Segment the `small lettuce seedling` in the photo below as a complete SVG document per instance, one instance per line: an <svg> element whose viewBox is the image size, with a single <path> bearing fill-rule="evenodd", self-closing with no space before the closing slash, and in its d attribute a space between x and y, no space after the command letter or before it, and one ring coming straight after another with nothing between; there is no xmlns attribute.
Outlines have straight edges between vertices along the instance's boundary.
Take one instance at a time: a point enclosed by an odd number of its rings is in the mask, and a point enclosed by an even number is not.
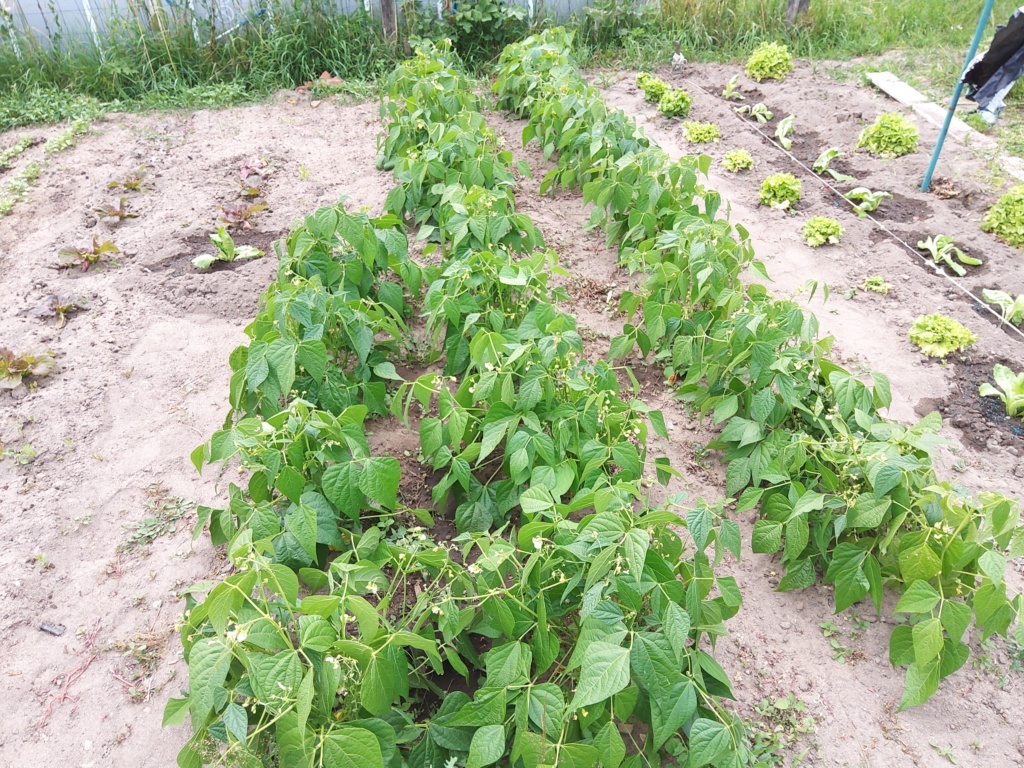
<svg viewBox="0 0 1024 768"><path fill-rule="evenodd" d="M777 173L766 178L760 187L760 204L783 210L792 210L800 198L801 192L801 181L790 173Z"/></svg>
<svg viewBox="0 0 1024 768"><path fill-rule="evenodd" d="M79 266L83 272L87 272L91 266L102 260L105 255L120 253L119 249L112 241L101 241L98 236L93 236L92 241L76 246L64 247L59 253L60 262L59 267L64 268Z"/></svg>
<svg viewBox="0 0 1024 768"><path fill-rule="evenodd" d="M744 170L751 169L754 164L753 158L747 150L743 149L737 149L726 152L722 160L722 165L725 170L735 173Z"/></svg>
<svg viewBox="0 0 1024 768"><path fill-rule="evenodd" d="M55 329L62 329L66 324L68 315L76 311L88 308L88 303L81 298L59 294L53 294L46 297L41 304L29 310L28 314L37 317L56 318Z"/></svg>
<svg viewBox="0 0 1024 768"><path fill-rule="evenodd" d="M786 45L775 42L763 42L754 49L746 63L746 74L758 82L768 79L783 80L793 67L793 59Z"/></svg>
<svg viewBox="0 0 1024 768"><path fill-rule="evenodd" d="M1004 323L1019 325L1024 321L1024 294L1013 297L1008 292L984 289L982 293L985 302L998 306Z"/></svg>
<svg viewBox="0 0 1024 768"><path fill-rule="evenodd" d="M1009 367L997 363L993 370L993 377L996 383L997 388L986 382L979 387L979 394L986 397L993 396L998 397L1003 403L1008 416L1013 417L1024 415L1024 371L1015 374Z"/></svg>
<svg viewBox="0 0 1024 768"><path fill-rule="evenodd" d="M55 361L49 353L31 354L17 354L6 348L0 348L0 390L9 390L18 387L24 379L31 376L37 378L49 375L55 369Z"/></svg>
<svg viewBox="0 0 1024 768"><path fill-rule="evenodd" d="M668 117L685 117L689 114L692 103L692 98L685 90L679 89L672 89L664 93L658 103L658 108L661 113Z"/></svg>
<svg viewBox="0 0 1024 768"><path fill-rule="evenodd" d="M846 155L838 148L834 147L830 147L820 154L813 164L812 169L821 176L827 173L832 176L834 180L842 182L850 182L855 180L854 176L845 175L829 167L832 161Z"/></svg>
<svg viewBox="0 0 1024 768"><path fill-rule="evenodd" d="M794 130L794 116L790 115L780 121L777 127L775 135L781 145L787 150L792 149L792 140L790 137Z"/></svg>
<svg viewBox="0 0 1024 768"><path fill-rule="evenodd" d="M254 247L243 245L237 247L226 228L220 227L218 232L210 235L210 239L217 249L216 254L206 254L195 257L191 262L196 268L205 269L210 267L218 261L231 262L259 258L264 255L262 251Z"/></svg>
<svg viewBox="0 0 1024 768"><path fill-rule="evenodd" d="M757 120L758 124L764 124L773 119L773 113L762 103L758 103L753 106L747 105L735 108L736 114L747 115Z"/></svg>
<svg viewBox="0 0 1024 768"><path fill-rule="evenodd" d="M223 225L228 228L240 226L242 230L248 230L252 228L250 220L256 213L267 209L267 205L263 203L250 204L244 203L229 204L221 206L222 215L220 220Z"/></svg>
<svg viewBox="0 0 1024 768"><path fill-rule="evenodd" d="M108 181L108 189L120 189L127 192L147 192L152 190L145 182L148 173L146 165L142 165L130 173L124 179Z"/></svg>
<svg viewBox="0 0 1024 768"><path fill-rule="evenodd" d="M1010 245L1019 248L1024 248L1024 185L1017 185L997 200L986 213L981 224L982 230L993 234Z"/></svg>
<svg viewBox="0 0 1024 768"><path fill-rule="evenodd" d="M742 101L745 97L740 93L739 80L739 76L735 75L727 83L722 93L722 97L727 100L733 100Z"/></svg>
<svg viewBox="0 0 1024 768"><path fill-rule="evenodd" d="M670 90L670 86L664 81L646 72L640 72L636 78L636 85L645 93L645 100L651 103L658 104L666 93Z"/></svg>
<svg viewBox="0 0 1024 768"><path fill-rule="evenodd" d="M894 287L881 276L877 275L864 278L859 287L863 291L868 291L877 293L883 295L887 295L889 291Z"/></svg>
<svg viewBox="0 0 1024 768"><path fill-rule="evenodd" d="M919 133L915 124L899 113L884 113L878 117L874 123L863 130L859 136L857 148L865 147L872 156L890 159L902 156L917 151Z"/></svg>
<svg viewBox="0 0 1024 768"><path fill-rule="evenodd" d="M802 234L805 243L811 247L817 247L827 244L838 245L843 234L844 230L836 219L819 216L813 216L803 225Z"/></svg>
<svg viewBox="0 0 1024 768"><path fill-rule="evenodd" d="M964 276L966 271L961 264L971 266L978 266L982 264L981 260L966 255L962 250L955 246L953 237L945 235L939 235L934 238L930 237L917 243L917 248L930 253L934 262L944 264L960 277Z"/></svg>
<svg viewBox="0 0 1024 768"><path fill-rule="evenodd" d="M720 138L720 132L718 128L714 123L689 121L684 124L684 137L691 143L707 143L718 142Z"/></svg>
<svg viewBox="0 0 1024 768"><path fill-rule="evenodd" d="M857 187L846 193L844 197L848 200L854 203L854 210L860 218L865 218L869 212L876 211L882 200L893 196L890 193L882 191L873 191L865 187Z"/></svg>
<svg viewBox="0 0 1024 768"><path fill-rule="evenodd" d="M962 350L976 342L977 336L957 321L939 313L934 313L917 317L909 333L910 341L921 349L922 353L931 357L944 358L955 351Z"/></svg>
<svg viewBox="0 0 1024 768"><path fill-rule="evenodd" d="M109 204L93 209L102 222L110 226L115 226L125 219L137 218L138 214L130 210L127 201L127 197L121 195L117 206Z"/></svg>

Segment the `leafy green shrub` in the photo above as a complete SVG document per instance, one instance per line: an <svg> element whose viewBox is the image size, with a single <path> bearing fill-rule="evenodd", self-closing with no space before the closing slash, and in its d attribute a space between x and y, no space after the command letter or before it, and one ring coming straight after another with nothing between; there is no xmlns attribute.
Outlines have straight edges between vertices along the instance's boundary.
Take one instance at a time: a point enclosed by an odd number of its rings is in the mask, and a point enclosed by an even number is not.
<svg viewBox="0 0 1024 768"><path fill-rule="evenodd" d="M765 79L783 80L793 67L793 59L786 45L774 42L763 42L754 49L746 63L746 74L759 82Z"/></svg>
<svg viewBox="0 0 1024 768"><path fill-rule="evenodd" d="M910 341L921 349L922 353L931 357L944 358L955 351L961 350L975 343L978 338L970 330L955 320L939 313L934 313L916 318L909 333Z"/></svg>
<svg viewBox="0 0 1024 768"><path fill-rule="evenodd" d="M464 0L456 5L446 21L445 30L455 49L463 60L470 62L490 60L499 49L522 36L528 26L526 8L505 0Z"/></svg>
<svg viewBox="0 0 1024 768"><path fill-rule="evenodd" d="M984 396L996 396L1003 402L1007 415L1012 417L1024 415L1024 371L1016 373L1006 366L997 363L992 372L998 389L987 382L982 384L979 389L979 395Z"/></svg>
<svg viewBox="0 0 1024 768"><path fill-rule="evenodd" d="M753 168L754 162L753 158L747 150L743 149L737 149L726 152L722 160L722 165L727 171L736 172Z"/></svg>
<svg viewBox="0 0 1024 768"><path fill-rule="evenodd" d="M777 173L766 178L763 182L760 189L760 204L783 210L792 210L800 198L801 192L801 181L789 173Z"/></svg>
<svg viewBox="0 0 1024 768"><path fill-rule="evenodd" d="M684 124L684 134L686 139L691 143L710 143L719 141L720 137L720 132L718 128L714 123L690 121Z"/></svg>
<svg viewBox="0 0 1024 768"><path fill-rule="evenodd" d="M685 90L673 88L664 93L658 104L658 108L661 113L668 117L684 117L688 115L690 111L692 103L692 98Z"/></svg>
<svg viewBox="0 0 1024 768"><path fill-rule="evenodd" d="M983 218L981 226L982 230L993 233L996 237L1015 247L1024 248L1024 185L1018 185L998 199L996 203L992 205Z"/></svg>
<svg viewBox="0 0 1024 768"><path fill-rule="evenodd" d="M671 88L668 83L646 72L642 72L637 74L636 81L637 87L644 92L646 101L656 104L660 102L662 98Z"/></svg>
<svg viewBox="0 0 1024 768"><path fill-rule="evenodd" d="M864 147L873 156L884 158L895 158L917 151L919 134L916 124L899 113L884 113L878 117L872 125L865 128L860 134L857 145L858 148Z"/></svg>
<svg viewBox="0 0 1024 768"><path fill-rule="evenodd" d="M842 235L844 234L844 230L836 219L819 216L814 216L803 224L802 233L805 243L811 247L818 247L827 243L834 245L838 244Z"/></svg>

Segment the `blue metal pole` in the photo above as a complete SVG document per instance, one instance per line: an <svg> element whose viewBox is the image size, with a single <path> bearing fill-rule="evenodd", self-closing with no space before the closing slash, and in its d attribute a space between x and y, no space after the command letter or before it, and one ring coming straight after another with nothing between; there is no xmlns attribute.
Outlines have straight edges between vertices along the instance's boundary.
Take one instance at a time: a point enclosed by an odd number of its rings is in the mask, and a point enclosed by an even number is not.
<svg viewBox="0 0 1024 768"><path fill-rule="evenodd" d="M963 76L976 54L993 8L995 0L986 0L965 64L958 79L943 126L941 130L920 190L927 192L930 188L931 181L947 134L963 89Z"/></svg>

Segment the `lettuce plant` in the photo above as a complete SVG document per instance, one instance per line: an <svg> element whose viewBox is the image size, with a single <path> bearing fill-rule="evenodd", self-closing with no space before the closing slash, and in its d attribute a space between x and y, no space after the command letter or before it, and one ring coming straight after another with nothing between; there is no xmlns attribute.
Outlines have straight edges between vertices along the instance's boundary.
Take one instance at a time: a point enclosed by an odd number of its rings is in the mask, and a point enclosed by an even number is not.
<svg viewBox="0 0 1024 768"><path fill-rule="evenodd" d="M668 91L672 90L668 83L646 72L640 72L636 78L636 85L644 92L646 101L657 104Z"/></svg>
<svg viewBox="0 0 1024 768"><path fill-rule="evenodd" d="M718 128L714 123L689 121L684 124L684 134L686 139L691 143L707 143L718 142L720 138L720 132Z"/></svg>
<svg viewBox="0 0 1024 768"><path fill-rule="evenodd" d="M836 219L819 216L814 216L803 225L802 233L805 243L811 247L818 247L826 244L837 245L845 231Z"/></svg>
<svg viewBox="0 0 1024 768"><path fill-rule="evenodd" d="M658 108L661 113L668 117L685 117L689 114L692 103L692 98L685 90L679 89L668 89L661 97L658 103Z"/></svg>
<svg viewBox="0 0 1024 768"><path fill-rule="evenodd" d="M760 204L783 210L791 210L799 200L801 193L801 181L790 173L777 173L766 178L762 184L760 191Z"/></svg>
<svg viewBox="0 0 1024 768"><path fill-rule="evenodd" d="M55 362L52 356L46 353L34 354L18 354L7 348L0 348L0 390L7 390L17 388L26 377L43 377L49 375L55 369Z"/></svg>
<svg viewBox="0 0 1024 768"><path fill-rule="evenodd" d="M774 42L763 42L754 49L746 63L746 74L758 82L768 79L783 80L793 67L793 59L786 45Z"/></svg>
<svg viewBox="0 0 1024 768"><path fill-rule="evenodd" d="M865 147L872 156L890 159L916 152L920 133L914 123L899 113L884 113L878 117L874 123L863 130L859 136L857 148Z"/></svg>
<svg viewBox="0 0 1024 768"><path fill-rule="evenodd" d="M944 358L955 351L962 350L976 342L977 336L957 321L939 313L935 313L918 317L914 322L909 334L910 341L921 349L922 353L931 357Z"/></svg>
<svg viewBox="0 0 1024 768"><path fill-rule="evenodd" d="M1024 320L1024 294L1019 295L1015 298L1008 293L1003 291L984 289L982 293L986 303L997 305L1000 310L1003 322L1019 326Z"/></svg>
<svg viewBox="0 0 1024 768"><path fill-rule="evenodd" d="M873 292L885 295L893 288L892 284L888 282L880 275L866 277L859 286L860 290Z"/></svg>
<svg viewBox="0 0 1024 768"><path fill-rule="evenodd" d="M754 160L750 153L744 149L736 149L725 153L722 160L722 165L727 171L734 172L750 169L754 166Z"/></svg>
<svg viewBox="0 0 1024 768"><path fill-rule="evenodd" d="M996 203L992 205L983 218L981 225L983 231L990 232L1013 247L1024 248L1024 185L1018 185L1000 197Z"/></svg>
<svg viewBox="0 0 1024 768"><path fill-rule="evenodd" d="M790 115L780 121L777 127L775 135L782 147L787 150L792 149L792 140L791 136L794 131L794 116Z"/></svg>
<svg viewBox="0 0 1024 768"><path fill-rule="evenodd" d="M827 172L835 181L848 182L855 181L854 177L836 171L829 167L832 161L845 155L839 148L831 147L821 153L812 165L813 172L823 175Z"/></svg>
<svg viewBox="0 0 1024 768"><path fill-rule="evenodd" d="M722 93L722 97L727 100L743 101L745 97L740 93L739 82L739 76L735 75L727 83Z"/></svg>
<svg viewBox="0 0 1024 768"><path fill-rule="evenodd" d="M120 253L119 248L111 241L103 241L94 234L91 243L87 241L83 244L62 248L58 255L60 259L59 268L66 268L79 266L83 272L88 271L91 266L99 262L108 254L115 254Z"/></svg>
<svg viewBox="0 0 1024 768"><path fill-rule="evenodd" d="M1003 402L1008 416L1014 417L1024 414L1024 371L1015 374L1009 367L997 363L992 372L998 389L987 382L982 384L979 389L979 394L986 397L991 396L997 397Z"/></svg>
<svg viewBox="0 0 1024 768"><path fill-rule="evenodd" d="M735 108L736 114L747 115L757 120L758 124L764 124L773 119L773 113L762 103L758 103L752 106L748 105Z"/></svg>

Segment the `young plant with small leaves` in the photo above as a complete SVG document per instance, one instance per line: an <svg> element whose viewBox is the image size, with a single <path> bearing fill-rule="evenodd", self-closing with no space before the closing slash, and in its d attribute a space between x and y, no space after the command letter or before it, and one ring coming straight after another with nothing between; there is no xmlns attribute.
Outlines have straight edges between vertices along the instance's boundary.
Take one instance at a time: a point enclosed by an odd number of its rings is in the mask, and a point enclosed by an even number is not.
<svg viewBox="0 0 1024 768"><path fill-rule="evenodd" d="M932 256L934 263L944 265L957 275L962 277L967 273L962 265L977 266L982 264L981 260L966 255L961 249L956 246L952 236L938 235L917 243L917 249L928 252Z"/></svg>
<svg viewBox="0 0 1024 768"><path fill-rule="evenodd" d="M131 210L127 197L121 195L116 206L112 204L108 204L95 208L94 211L102 222L113 227L128 219L138 218L139 214Z"/></svg>
<svg viewBox="0 0 1024 768"><path fill-rule="evenodd" d="M648 73L642 72L636 76L636 85L643 91L646 101L656 104L660 102L665 94L672 90L670 85L664 81Z"/></svg>
<svg viewBox="0 0 1024 768"><path fill-rule="evenodd" d="M735 173L744 170L752 169L754 165L754 160L751 154L745 149L735 149L725 153L722 160L722 165L725 170Z"/></svg>
<svg viewBox="0 0 1024 768"><path fill-rule="evenodd" d="M748 115L760 124L764 124L773 119L773 113L762 103L757 103L752 106L748 105L735 108L736 113L743 115Z"/></svg>
<svg viewBox="0 0 1024 768"><path fill-rule="evenodd" d="M956 351L961 351L974 344L977 340L976 335L958 321L938 313L916 317L909 333L910 341L920 348L921 352L929 357L944 358Z"/></svg>
<svg viewBox="0 0 1024 768"><path fill-rule="evenodd" d="M65 326L69 315L89 307L88 302L79 297L60 294L51 294L45 298L43 302L30 310L29 314L36 317L51 318L57 319L54 326L58 330Z"/></svg>
<svg viewBox="0 0 1024 768"><path fill-rule="evenodd" d="M802 230L802 235L806 244L811 247L818 247L826 244L837 245L845 231L837 220L829 217L815 216L804 223Z"/></svg>
<svg viewBox="0 0 1024 768"><path fill-rule="evenodd" d="M732 100L741 101L745 98L740 91L739 80L739 75L734 75L727 83L722 93L722 97L727 100Z"/></svg>
<svg viewBox="0 0 1024 768"><path fill-rule="evenodd" d="M8 390L16 388L29 378L41 378L49 375L54 371L56 365L52 356L47 353L32 354L24 353L18 354L9 349L0 347L0 390Z"/></svg>
<svg viewBox="0 0 1024 768"><path fill-rule="evenodd" d="M1011 417L1024 416L1024 371L1015 374L1009 367L997 363L993 369L993 377L997 386L993 386L987 382L982 384L979 389L979 394L986 397L991 396L997 397L1003 402L1007 415Z"/></svg>
<svg viewBox="0 0 1024 768"><path fill-rule="evenodd" d="M1019 295L1015 298L1006 291L983 289L982 294L985 302L998 307L1004 323L1019 325L1024 321L1024 294Z"/></svg>
<svg viewBox="0 0 1024 768"><path fill-rule="evenodd" d="M900 113L884 113L878 117L874 123L863 130L858 139L857 147L866 149L873 156L889 159L896 158L916 151L918 146L919 133L915 124Z"/></svg>
<svg viewBox="0 0 1024 768"><path fill-rule="evenodd" d="M763 42L756 47L747 60L745 70L747 75L758 82L768 79L783 80L793 67L793 58L786 45L775 42Z"/></svg>
<svg viewBox="0 0 1024 768"><path fill-rule="evenodd" d="M862 291L878 293L884 296L893 288L892 284L886 281L884 277L878 275L866 277L860 284L859 287Z"/></svg>
<svg viewBox="0 0 1024 768"><path fill-rule="evenodd" d="M790 173L777 173L766 178L761 185L759 196L760 204L781 210L792 211L801 196L801 181Z"/></svg>
<svg viewBox="0 0 1024 768"><path fill-rule="evenodd" d="M792 140L791 136L794 131L794 116L790 115L781 120L778 125L776 130L775 135L781 146L787 150L792 149Z"/></svg>
<svg viewBox="0 0 1024 768"><path fill-rule="evenodd" d="M126 192L146 192L151 190L146 181L148 174L148 167L145 165L141 165L131 172L125 178L110 181L108 184L108 189L119 189Z"/></svg>
<svg viewBox="0 0 1024 768"><path fill-rule="evenodd" d="M853 203L853 209L860 218L866 218L870 212L877 210L879 206L884 199L893 197L890 193L882 191L874 191L865 187L858 187L851 190L844 195L845 199Z"/></svg>
<svg viewBox="0 0 1024 768"><path fill-rule="evenodd" d="M0 151L0 171L4 171L10 169L17 157L36 144L39 140L30 136L23 136L13 145L4 150Z"/></svg>
<svg viewBox="0 0 1024 768"><path fill-rule="evenodd" d="M203 254L192 259L192 264L199 269L207 269L219 262L229 263L263 257L263 251L251 246L244 245L236 246L232 237L225 227L220 227L217 232L210 235L210 239L217 250L214 254Z"/></svg>
<svg viewBox="0 0 1024 768"><path fill-rule="evenodd" d="M264 203L249 204L244 202L221 205L220 222L224 228L231 228L238 227L244 231L252 229L252 219L258 213L265 210L269 207Z"/></svg>
<svg viewBox="0 0 1024 768"><path fill-rule="evenodd" d="M58 255L60 260L59 265L62 268L80 267L82 272L86 272L93 266L109 255L120 253L119 248L111 241L105 241L95 234L91 240L76 246L62 248Z"/></svg>
<svg viewBox="0 0 1024 768"><path fill-rule="evenodd" d="M25 199L31 186L38 180L43 166L37 162L32 161L21 171L16 174L6 185L0 198L0 216L5 216L12 213L17 204Z"/></svg>
<svg viewBox="0 0 1024 768"><path fill-rule="evenodd" d="M812 165L812 169L817 173L821 175L828 173L834 180L842 182L851 182L856 179L852 176L841 173L831 168L830 165L833 160L843 157L845 154L839 148L831 147L821 153Z"/></svg>

